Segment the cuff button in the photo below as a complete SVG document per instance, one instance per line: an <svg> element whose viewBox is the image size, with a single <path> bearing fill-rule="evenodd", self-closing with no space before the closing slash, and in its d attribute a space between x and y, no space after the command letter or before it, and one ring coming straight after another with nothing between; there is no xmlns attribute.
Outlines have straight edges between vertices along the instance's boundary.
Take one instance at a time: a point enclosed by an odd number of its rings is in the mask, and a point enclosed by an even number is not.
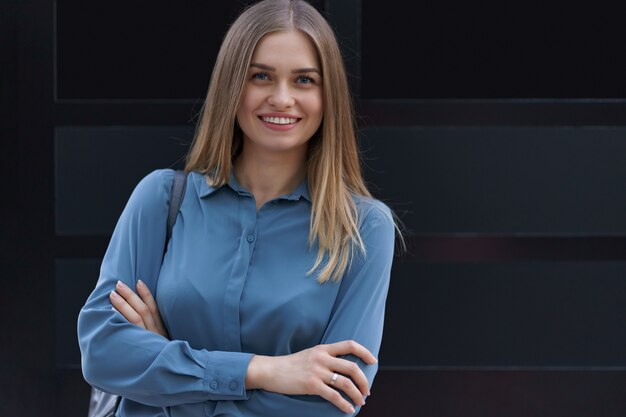
<svg viewBox="0 0 626 417"><path fill-rule="evenodd" d="M213 380L212 382L211 380L210 387L213 389L217 389L218 385L218 382L215 380Z"/></svg>
<svg viewBox="0 0 626 417"><path fill-rule="evenodd" d="M238 388L238 384L237 381L233 380L232 380L229 385L229 388L233 391L237 389Z"/></svg>

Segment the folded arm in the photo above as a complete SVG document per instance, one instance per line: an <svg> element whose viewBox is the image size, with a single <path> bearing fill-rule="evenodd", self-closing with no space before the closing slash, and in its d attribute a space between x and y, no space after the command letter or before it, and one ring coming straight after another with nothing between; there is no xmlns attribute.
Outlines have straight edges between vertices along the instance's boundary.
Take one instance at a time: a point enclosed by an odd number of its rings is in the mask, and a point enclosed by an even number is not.
<svg viewBox="0 0 626 417"><path fill-rule="evenodd" d="M212 400L246 400L245 377L252 353L210 351L192 348L186 341L171 340L131 323L111 306L110 295L119 280L134 289L138 280L158 276L165 242L165 234L169 195L174 174L172 170L160 170L152 173L142 180L133 192L118 222L103 261L97 285L79 314L78 323L78 335L82 358L82 368L85 379L95 387L151 406L168 406Z"/></svg>
<svg viewBox="0 0 626 417"><path fill-rule="evenodd" d="M361 232L367 249L366 256L358 255L343 279L327 330L320 345L291 355L273 357L263 356L254 356L249 365L246 377L246 388L252 390L248 401L220 401L216 403L215 413L279 417L283 415L291 417L295 409L303 417L355 414L364 401L377 370L376 359L381 340L385 305L392 259L394 231L390 213L383 207L374 206L364 221ZM160 318L156 304L150 292L139 284L136 289L137 294L124 285L118 287L119 297L112 293L111 302L127 319L152 332L164 334L159 325ZM332 381L335 372L336 380Z"/></svg>
<svg viewBox="0 0 626 417"><path fill-rule="evenodd" d="M324 345L352 341L368 350L377 358L382 338L385 304L389 284L394 244L394 224L389 210L377 202L364 216L361 232L367 251L365 256L357 254L347 272L342 279L330 321L320 343ZM222 410L218 407L215 414L232 407L240 410L240 415L251 415L259 417L307 417L356 415L360 410L361 403L348 396L340 389L334 392L341 394L343 400L351 400L355 410L347 412L345 407L338 407L332 402L318 395L285 395L262 389L252 391L248 401L240 402L226 401ZM377 363L366 360L367 356L351 354L341 355L336 357L356 365L367 381L367 386L371 387L378 368ZM330 369L330 371L341 373L341 369ZM324 378L330 378L330 373ZM329 384L327 379L323 383Z"/></svg>

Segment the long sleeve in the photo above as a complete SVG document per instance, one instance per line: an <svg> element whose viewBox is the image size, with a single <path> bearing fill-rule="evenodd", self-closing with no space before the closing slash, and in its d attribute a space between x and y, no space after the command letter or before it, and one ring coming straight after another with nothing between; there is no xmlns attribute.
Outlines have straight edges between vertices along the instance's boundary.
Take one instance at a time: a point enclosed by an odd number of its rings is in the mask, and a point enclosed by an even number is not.
<svg viewBox="0 0 626 417"><path fill-rule="evenodd" d="M238 400L247 399L244 383L248 364L253 354L238 352L213 351L192 348L188 342L180 340L170 340L131 324L110 305L109 296L118 279L134 289L138 278L148 283L151 291L155 292L154 284L160 270L165 241L166 220L171 186L174 174L172 170L158 170L143 179L133 192L118 222L103 260L97 285L79 314L78 323L78 335L82 358L82 368L85 379L95 387L147 405L161 407L212 400Z"/></svg>
<svg viewBox="0 0 626 417"><path fill-rule="evenodd" d="M346 340L354 340L363 345L377 357L382 339L385 305L389 284L394 248L394 223L389 209L380 202L374 201L367 205L369 209L363 217L360 232L367 251L364 255L357 253L349 269L342 279L338 295L332 311L331 319L320 343L328 344ZM248 401L240 402L220 402L215 409L213 416L233 414L260 417L317 417L321 416L330 417L347 415L334 405L319 396L290 396L259 390L252 390ZM371 386L378 368L377 364L369 366L352 354L343 358L356 362L365 374ZM355 407L355 415L360 411L360 407ZM233 408L238 408L238 413L234 412Z"/></svg>

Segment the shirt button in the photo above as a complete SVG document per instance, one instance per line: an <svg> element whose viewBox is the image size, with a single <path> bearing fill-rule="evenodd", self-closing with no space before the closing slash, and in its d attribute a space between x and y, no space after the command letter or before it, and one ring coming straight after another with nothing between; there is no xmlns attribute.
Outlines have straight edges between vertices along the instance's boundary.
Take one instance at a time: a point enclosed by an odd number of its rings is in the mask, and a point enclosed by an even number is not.
<svg viewBox="0 0 626 417"><path fill-rule="evenodd" d="M255 239L255 235L253 234L249 234L247 237L247 241L250 243L252 243Z"/></svg>
<svg viewBox="0 0 626 417"><path fill-rule="evenodd" d="M234 391L238 388L238 384L236 380L231 380L230 384L229 385L230 390Z"/></svg>
<svg viewBox="0 0 626 417"><path fill-rule="evenodd" d="M217 389L218 385L218 382L215 380L213 380L212 382L211 380L210 387L213 389Z"/></svg>

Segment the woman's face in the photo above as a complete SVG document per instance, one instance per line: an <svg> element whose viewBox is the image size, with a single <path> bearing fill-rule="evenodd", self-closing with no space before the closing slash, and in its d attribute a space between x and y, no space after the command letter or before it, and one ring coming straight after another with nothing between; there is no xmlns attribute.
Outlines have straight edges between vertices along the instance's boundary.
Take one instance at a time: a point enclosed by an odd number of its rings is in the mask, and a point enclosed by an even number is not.
<svg viewBox="0 0 626 417"><path fill-rule="evenodd" d="M243 132L244 152L296 153L300 156L305 155L308 141L320 126L323 115L323 98L321 69L315 47L306 35L298 31L282 31L266 35L258 43L253 54L240 104L236 116L239 125Z"/></svg>

